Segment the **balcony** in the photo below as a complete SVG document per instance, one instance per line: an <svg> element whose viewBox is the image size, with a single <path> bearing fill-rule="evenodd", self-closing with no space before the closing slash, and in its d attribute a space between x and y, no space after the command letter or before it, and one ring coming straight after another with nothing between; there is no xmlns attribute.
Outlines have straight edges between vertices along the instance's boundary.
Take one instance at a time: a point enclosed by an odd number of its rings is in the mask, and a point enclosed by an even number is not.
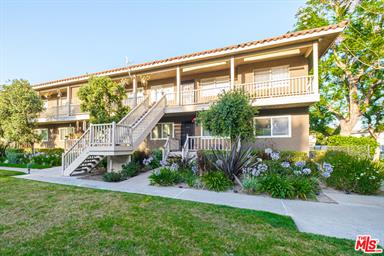
<svg viewBox="0 0 384 256"><path fill-rule="evenodd" d="M53 106L46 109L42 112L41 112L37 121L39 122L56 121L66 121L82 119L86 119L88 118L88 114L81 111L80 106L79 104L65 104L67 105L57 106Z"/></svg>
<svg viewBox="0 0 384 256"><path fill-rule="evenodd" d="M314 102L318 100L318 96L315 89L312 76L304 76L300 77L296 77L287 79L268 81L239 84L235 84L233 88L243 90L248 93L253 104L257 106L262 106L288 104L297 104ZM218 87L213 87L196 89L184 91L181 91L180 98L180 104L177 104L177 93L172 93L166 94L167 104L170 108L180 106L206 105L215 101L221 92L230 90L232 88L229 82L228 83Z"/></svg>

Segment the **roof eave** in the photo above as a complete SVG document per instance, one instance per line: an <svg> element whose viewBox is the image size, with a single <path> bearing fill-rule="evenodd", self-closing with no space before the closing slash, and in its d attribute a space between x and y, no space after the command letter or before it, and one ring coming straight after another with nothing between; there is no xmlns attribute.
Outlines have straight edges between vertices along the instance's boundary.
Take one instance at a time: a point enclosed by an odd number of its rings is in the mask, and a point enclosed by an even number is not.
<svg viewBox="0 0 384 256"><path fill-rule="evenodd" d="M317 32L309 34L296 36L258 44L239 48L220 51L214 53L210 53L198 56L187 57L182 59L178 59L162 63L150 64L143 66L130 68L130 72L136 73L148 70L155 68L159 68L172 66L179 65L187 63L191 61L197 61L212 58L221 57L230 54L235 54L262 49L270 48L278 46L282 46L299 42L314 40L318 39L325 36L329 36L334 34L338 34L343 31L346 27L340 27L330 30ZM113 71L100 74L90 74L86 76L76 79L47 84L38 85L38 84L33 86L34 89L43 89L82 82L87 81L90 76L106 76L106 75L110 76L121 75L128 72L127 68L123 70Z"/></svg>

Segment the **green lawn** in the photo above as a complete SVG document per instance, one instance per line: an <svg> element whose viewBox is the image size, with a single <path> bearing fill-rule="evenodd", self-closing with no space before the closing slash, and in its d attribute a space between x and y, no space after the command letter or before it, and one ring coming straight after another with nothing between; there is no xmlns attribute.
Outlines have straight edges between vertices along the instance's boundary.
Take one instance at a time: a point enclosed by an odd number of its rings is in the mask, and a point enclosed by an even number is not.
<svg viewBox="0 0 384 256"><path fill-rule="evenodd" d="M291 218L265 212L248 210L148 196L104 191L30 181L9 177L13 173L0 171L0 255L203 255L351 255L355 253L353 241L308 234L298 232Z"/></svg>

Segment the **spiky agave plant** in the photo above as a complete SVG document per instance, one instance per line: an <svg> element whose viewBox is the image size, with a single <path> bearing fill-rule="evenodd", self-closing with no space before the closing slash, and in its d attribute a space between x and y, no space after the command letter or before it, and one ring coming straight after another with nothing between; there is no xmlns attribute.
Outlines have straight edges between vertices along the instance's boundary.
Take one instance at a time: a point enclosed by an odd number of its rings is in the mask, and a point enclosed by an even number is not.
<svg viewBox="0 0 384 256"><path fill-rule="evenodd" d="M236 143L231 144L231 149L223 151L221 150L212 150L211 160L213 165L219 170L223 171L229 179L234 180L238 182L238 178L245 168L250 168L255 167L257 163L256 158L252 153L252 149L249 145L247 146L242 144L239 136L236 140Z"/></svg>

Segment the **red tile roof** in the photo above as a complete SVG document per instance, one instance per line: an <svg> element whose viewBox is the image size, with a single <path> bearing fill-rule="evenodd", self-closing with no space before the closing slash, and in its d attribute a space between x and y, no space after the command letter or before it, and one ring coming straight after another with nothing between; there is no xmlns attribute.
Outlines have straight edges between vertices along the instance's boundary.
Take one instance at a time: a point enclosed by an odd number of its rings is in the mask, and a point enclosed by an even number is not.
<svg viewBox="0 0 384 256"><path fill-rule="evenodd" d="M259 40L247 42L215 49L202 51L184 55L158 60L137 64L125 67L116 68L93 73L87 74L56 80L46 82L38 84L32 85L35 86L53 85L59 83L70 82L89 77L95 75L105 75L121 71L126 71L132 69L159 64L164 64L168 62L186 59L188 58L206 55L209 54L223 52L225 51L239 49L260 44L271 42L294 37L316 33L324 31L332 30L340 28L344 28L348 25L348 21L343 21L343 22L336 24L321 27L312 29L293 32L288 33L278 36Z"/></svg>

